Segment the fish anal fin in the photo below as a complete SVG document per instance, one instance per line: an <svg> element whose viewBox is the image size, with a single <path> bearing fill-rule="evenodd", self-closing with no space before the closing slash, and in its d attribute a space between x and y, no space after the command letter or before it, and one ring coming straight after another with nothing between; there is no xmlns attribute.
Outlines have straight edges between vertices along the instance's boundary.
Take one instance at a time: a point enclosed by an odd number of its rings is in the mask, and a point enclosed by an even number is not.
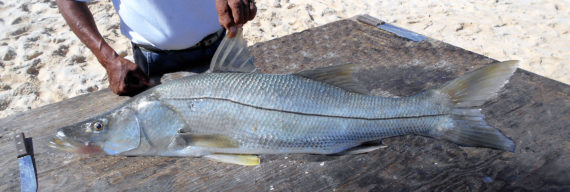
<svg viewBox="0 0 570 192"><path fill-rule="evenodd" d="M255 166L259 164L260 163L260 159L256 155L236 154L209 154L202 157L212 160L220 162L247 166Z"/></svg>
<svg viewBox="0 0 570 192"><path fill-rule="evenodd" d="M239 29L235 37L231 38L225 37L224 38L218 47L211 61L210 66L209 72L239 72L246 73L255 72L256 68L254 64L254 58L248 49L246 40L243 38L242 29Z"/></svg>
<svg viewBox="0 0 570 192"><path fill-rule="evenodd" d="M211 148L235 148L239 147L239 143L232 138L227 136L216 134L198 134L185 132L183 131L179 131L177 137L176 135L175 141L176 145L193 146Z"/></svg>
<svg viewBox="0 0 570 192"><path fill-rule="evenodd" d="M380 142L374 141L376 142L366 142L358 146L349 149L338 154L341 155L347 155L360 154L372 152L372 151L385 148L388 147L388 146L381 143L381 140Z"/></svg>
<svg viewBox="0 0 570 192"><path fill-rule="evenodd" d="M323 82L352 92L364 94L368 94L370 92L364 86L357 81L353 75L359 70L359 66L355 64L346 64L342 65L320 68L311 70L302 71L294 74L300 76L317 81Z"/></svg>

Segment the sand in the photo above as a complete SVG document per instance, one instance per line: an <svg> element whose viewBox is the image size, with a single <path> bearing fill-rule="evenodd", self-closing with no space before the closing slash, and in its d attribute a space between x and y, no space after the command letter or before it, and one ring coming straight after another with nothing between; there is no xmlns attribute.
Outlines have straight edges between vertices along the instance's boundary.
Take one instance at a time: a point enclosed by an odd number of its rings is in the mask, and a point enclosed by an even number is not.
<svg viewBox="0 0 570 192"><path fill-rule="evenodd" d="M550 0L536 1L527 0L507 1L475 1L431 0L410 2L401 0L389 1L368 0L356 1L331 0L327 1L277 0L257 0L258 16L244 27L244 33L250 45L280 37L360 14L367 14L396 25L477 53L499 60L517 59L522 61L520 67L530 71L570 85L570 2ZM90 52L70 30L59 13L54 1L10 0L0 0L0 118L87 93L106 88L108 84L105 71ZM110 1L97 1L89 5L101 32L105 38L118 53L132 60L129 40L122 36L119 29L119 19Z"/></svg>

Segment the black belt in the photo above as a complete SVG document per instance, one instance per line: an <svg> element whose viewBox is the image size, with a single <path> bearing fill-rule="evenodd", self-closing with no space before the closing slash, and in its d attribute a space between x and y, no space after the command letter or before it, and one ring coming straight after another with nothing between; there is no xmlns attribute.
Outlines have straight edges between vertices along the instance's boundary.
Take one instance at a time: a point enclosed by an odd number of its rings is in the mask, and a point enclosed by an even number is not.
<svg viewBox="0 0 570 192"><path fill-rule="evenodd" d="M149 45L139 44L135 44L136 46L145 51L158 53L175 52L185 52L194 50L206 47L208 47L214 44L224 37L225 33L225 29L221 28L223 29L218 30L218 31L208 35L199 42L193 46L188 48L177 50L163 50Z"/></svg>

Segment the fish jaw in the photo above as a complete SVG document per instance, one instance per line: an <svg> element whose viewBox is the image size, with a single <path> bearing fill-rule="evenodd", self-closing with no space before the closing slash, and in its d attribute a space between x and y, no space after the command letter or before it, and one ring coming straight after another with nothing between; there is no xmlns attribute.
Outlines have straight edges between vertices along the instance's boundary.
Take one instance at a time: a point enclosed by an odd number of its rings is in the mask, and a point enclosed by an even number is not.
<svg viewBox="0 0 570 192"><path fill-rule="evenodd" d="M97 144L93 142L87 141L82 143L74 141L68 137L66 137L64 133L62 131L58 131L56 135L48 144L50 147L61 150L73 153L88 154L93 154L91 155L103 153L103 151L102 147Z"/></svg>

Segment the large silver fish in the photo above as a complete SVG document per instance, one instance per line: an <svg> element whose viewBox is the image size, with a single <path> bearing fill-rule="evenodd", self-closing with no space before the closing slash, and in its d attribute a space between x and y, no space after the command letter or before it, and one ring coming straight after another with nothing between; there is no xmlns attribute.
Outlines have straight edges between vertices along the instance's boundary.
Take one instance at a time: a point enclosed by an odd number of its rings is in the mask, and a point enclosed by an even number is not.
<svg viewBox="0 0 570 192"><path fill-rule="evenodd" d="M382 147L380 140L387 137L409 134L415 134L444 139L465 146L478 146L513 151L515 146L511 140L485 122L479 106L495 95L517 68L517 61L511 61L496 63L465 75L438 88L405 98L387 98L364 94L365 90L353 81L352 75L359 67L352 65L331 67L291 74L255 74L252 59L240 34L237 38L224 40L214 57L211 72L170 81L139 94L115 109L83 122L67 127L60 128L50 145L56 148L73 152L88 153L105 153L111 155L150 156L185 156L204 157L223 162L245 165L258 165L259 159L255 154L298 153L323 154L351 154L368 152Z"/></svg>

